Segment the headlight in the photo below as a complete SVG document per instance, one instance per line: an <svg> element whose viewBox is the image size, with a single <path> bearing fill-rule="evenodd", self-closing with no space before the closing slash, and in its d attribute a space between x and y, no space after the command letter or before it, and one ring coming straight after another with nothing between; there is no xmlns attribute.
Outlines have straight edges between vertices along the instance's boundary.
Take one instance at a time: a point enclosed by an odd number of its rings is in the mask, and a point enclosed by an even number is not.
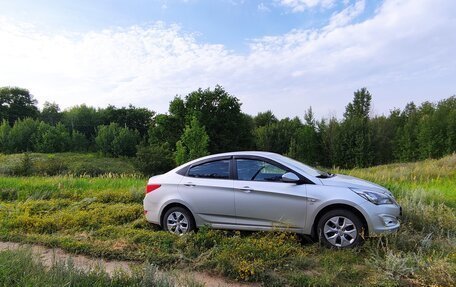
<svg viewBox="0 0 456 287"><path fill-rule="evenodd" d="M392 197L388 195L381 193L366 190L351 188L349 188L357 194L369 201L377 205L388 204L394 204L394 201Z"/></svg>

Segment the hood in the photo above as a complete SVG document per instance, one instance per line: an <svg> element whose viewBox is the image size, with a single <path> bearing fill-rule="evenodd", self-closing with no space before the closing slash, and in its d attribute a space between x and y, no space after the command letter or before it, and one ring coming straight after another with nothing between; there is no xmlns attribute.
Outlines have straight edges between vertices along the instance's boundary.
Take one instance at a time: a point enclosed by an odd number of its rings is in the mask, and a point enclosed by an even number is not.
<svg viewBox="0 0 456 287"><path fill-rule="evenodd" d="M386 188L374 183L365 180L350 176L338 174L336 174L332 177L328 178L321 178L322 184L328 186L347 187L372 190L373 191L384 193L391 194Z"/></svg>

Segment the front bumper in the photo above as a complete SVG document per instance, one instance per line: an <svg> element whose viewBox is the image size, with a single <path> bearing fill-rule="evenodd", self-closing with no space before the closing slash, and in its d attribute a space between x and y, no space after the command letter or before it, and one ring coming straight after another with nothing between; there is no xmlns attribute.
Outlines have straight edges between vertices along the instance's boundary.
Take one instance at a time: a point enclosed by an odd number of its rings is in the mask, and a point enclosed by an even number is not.
<svg viewBox="0 0 456 287"><path fill-rule="evenodd" d="M369 235L373 236L377 235L381 233L389 233L397 231L400 227L400 223L399 219L402 214L402 209L399 205L393 204L380 205L376 205L370 202L365 202L362 206L367 215L366 218L369 228Z"/></svg>

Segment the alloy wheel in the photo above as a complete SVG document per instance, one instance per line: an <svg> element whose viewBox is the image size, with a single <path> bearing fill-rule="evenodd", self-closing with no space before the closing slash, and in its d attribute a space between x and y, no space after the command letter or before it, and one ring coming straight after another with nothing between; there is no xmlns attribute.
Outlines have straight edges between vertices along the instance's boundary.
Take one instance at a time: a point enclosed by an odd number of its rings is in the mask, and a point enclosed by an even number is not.
<svg viewBox="0 0 456 287"><path fill-rule="evenodd" d="M181 235L187 233L189 226L189 222L187 218L183 213L177 211L170 213L167 218L167 230L178 235Z"/></svg>
<svg viewBox="0 0 456 287"><path fill-rule="evenodd" d="M334 216L325 222L323 229L323 233L327 241L332 245L336 247L345 247L351 245L356 239L358 235L357 229L355 225L351 220L344 216Z"/></svg>

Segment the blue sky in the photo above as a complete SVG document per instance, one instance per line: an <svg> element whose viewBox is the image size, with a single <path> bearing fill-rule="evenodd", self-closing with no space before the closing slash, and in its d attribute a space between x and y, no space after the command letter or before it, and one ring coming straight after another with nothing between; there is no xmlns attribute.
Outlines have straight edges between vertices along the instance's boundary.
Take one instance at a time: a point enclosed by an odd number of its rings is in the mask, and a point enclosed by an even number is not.
<svg viewBox="0 0 456 287"><path fill-rule="evenodd" d="M330 7L317 6L298 13L294 12L292 6L281 5L280 1L238 0L135 0L119 0L101 1L81 0L77 1L63 0L16 0L14 1L2 1L2 14L25 22L30 22L49 31L57 32L67 30L82 32L117 27L126 27L134 25L146 25L159 21L166 23L178 24L186 33L195 33L199 41L216 44L222 44L231 49L242 52L247 50L249 40L268 35L280 35L295 29L313 29L320 28L328 24L331 15L347 6L343 1L334 1ZM354 22L363 20L371 16L381 1L366 1L364 12Z"/></svg>
<svg viewBox="0 0 456 287"><path fill-rule="evenodd" d="M17 85L30 89L41 104L45 101L54 101L60 104L63 108L84 102L96 106L135 104L148 107L159 112L166 112L169 101L177 94L184 95L200 87L212 87L219 84L241 99L245 111L251 114L270 109L279 116L302 116L307 106L312 106L319 117L340 116L356 89L366 86L374 95L374 110L376 114L387 113L392 107L402 107L408 102L436 101L456 93L455 83L456 61L453 55L456 47L455 24L456 1L448 0L339 0L274 0L270 1L226 0L160 0L102 1L0 0L0 62L0 86Z"/></svg>

